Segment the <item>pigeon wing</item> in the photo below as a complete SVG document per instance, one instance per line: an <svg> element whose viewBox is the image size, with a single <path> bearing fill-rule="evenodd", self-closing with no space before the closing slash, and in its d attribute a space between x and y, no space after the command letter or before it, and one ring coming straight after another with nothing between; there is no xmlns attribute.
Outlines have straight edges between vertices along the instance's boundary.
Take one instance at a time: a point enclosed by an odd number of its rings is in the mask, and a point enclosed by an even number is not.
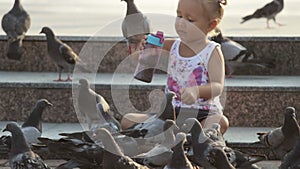
<svg viewBox="0 0 300 169"><path fill-rule="evenodd" d="M71 47L64 43L60 45L59 48L59 52L63 57L65 61L71 64L75 64L76 62L79 58L75 52L73 51Z"/></svg>
<svg viewBox="0 0 300 169"><path fill-rule="evenodd" d="M255 13L253 15L257 17L267 17L267 18L273 15L278 13L279 12L280 4L274 1L272 2L271 2L267 4L263 7L255 11Z"/></svg>

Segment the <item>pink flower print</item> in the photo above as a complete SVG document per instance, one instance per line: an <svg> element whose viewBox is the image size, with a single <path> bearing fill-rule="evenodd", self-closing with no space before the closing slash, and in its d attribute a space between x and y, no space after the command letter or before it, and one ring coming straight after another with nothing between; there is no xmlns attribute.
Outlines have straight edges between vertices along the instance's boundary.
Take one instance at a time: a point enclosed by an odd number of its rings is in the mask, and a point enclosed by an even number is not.
<svg viewBox="0 0 300 169"><path fill-rule="evenodd" d="M167 81L167 85L170 91L171 91L175 92L176 96L176 100L181 100L180 92L180 88L177 82L178 81L175 81L172 77L168 77Z"/></svg>
<svg viewBox="0 0 300 169"><path fill-rule="evenodd" d="M201 67L197 67L197 68L193 70L192 75L193 75L192 78L194 78L195 82L196 80L196 85L200 85L204 82L202 81L203 77L202 79L203 73L203 67L199 66Z"/></svg>

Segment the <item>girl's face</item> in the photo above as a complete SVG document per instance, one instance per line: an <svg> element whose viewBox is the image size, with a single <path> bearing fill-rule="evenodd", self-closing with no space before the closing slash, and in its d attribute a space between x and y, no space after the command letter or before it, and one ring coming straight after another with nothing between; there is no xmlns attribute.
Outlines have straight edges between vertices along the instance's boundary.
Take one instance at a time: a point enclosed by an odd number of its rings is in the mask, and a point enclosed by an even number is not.
<svg viewBox="0 0 300 169"><path fill-rule="evenodd" d="M175 28L177 33L181 39L183 41L189 43L187 42L192 42L200 40L204 40L202 39L207 37L206 36L208 32L210 22L208 16L205 12L202 2L198 2L201 0L179 0L178 6L177 9L177 16L175 24Z"/></svg>

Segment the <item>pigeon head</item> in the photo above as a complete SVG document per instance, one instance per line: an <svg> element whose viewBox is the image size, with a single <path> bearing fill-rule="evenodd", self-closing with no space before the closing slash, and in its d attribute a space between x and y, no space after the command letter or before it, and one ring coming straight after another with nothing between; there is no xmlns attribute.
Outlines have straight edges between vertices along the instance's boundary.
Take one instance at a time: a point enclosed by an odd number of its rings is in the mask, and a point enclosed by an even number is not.
<svg viewBox="0 0 300 169"><path fill-rule="evenodd" d="M54 32L48 27L43 27L41 31L39 32L42 33L46 34L46 36L50 36L54 37Z"/></svg>
<svg viewBox="0 0 300 169"><path fill-rule="evenodd" d="M36 106L36 107L45 108L51 106L52 106L54 105L47 100L45 99L41 99L37 101Z"/></svg>
<svg viewBox="0 0 300 169"><path fill-rule="evenodd" d="M11 122L7 124L5 129L2 131L5 132L5 131L13 133L18 130L18 128L21 130L19 126L16 122Z"/></svg>
<svg viewBox="0 0 300 169"><path fill-rule="evenodd" d="M220 29L218 28L215 29L213 34L215 34L215 35L211 37L212 42L213 41L221 44L224 40L223 36Z"/></svg>
<svg viewBox="0 0 300 169"><path fill-rule="evenodd" d="M294 107L286 107L285 110L285 116L289 116L296 117L295 111L296 111Z"/></svg>
<svg viewBox="0 0 300 169"><path fill-rule="evenodd" d="M191 132L189 131L193 132L191 131L196 130L202 131L202 127L199 121L195 118L187 118L182 125L181 130L186 133Z"/></svg>
<svg viewBox="0 0 300 169"><path fill-rule="evenodd" d="M186 136L186 134L182 132L180 132L176 134L176 136L175 141L176 139L175 143L182 144L182 145L187 141Z"/></svg>
<svg viewBox="0 0 300 169"><path fill-rule="evenodd" d="M89 88L89 81L86 79L80 79L79 81L80 87L87 88Z"/></svg>
<svg viewBox="0 0 300 169"><path fill-rule="evenodd" d="M171 126L173 130L176 134L179 130L179 128L174 120L167 119L165 122L164 127L163 125L164 131L165 131L171 128Z"/></svg>

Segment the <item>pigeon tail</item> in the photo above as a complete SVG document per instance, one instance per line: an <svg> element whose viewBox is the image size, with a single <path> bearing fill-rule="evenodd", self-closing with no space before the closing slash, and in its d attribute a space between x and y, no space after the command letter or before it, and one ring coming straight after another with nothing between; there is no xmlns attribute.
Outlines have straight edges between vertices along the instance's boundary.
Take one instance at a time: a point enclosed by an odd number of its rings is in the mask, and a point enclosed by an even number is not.
<svg viewBox="0 0 300 169"><path fill-rule="evenodd" d="M21 39L17 39L17 40L9 42L8 43L7 56L9 59L16 60L20 60L24 52L22 46L22 41Z"/></svg>
<svg viewBox="0 0 300 169"><path fill-rule="evenodd" d="M252 15L248 15L242 18L244 20L240 22L242 23L241 24L255 17Z"/></svg>

